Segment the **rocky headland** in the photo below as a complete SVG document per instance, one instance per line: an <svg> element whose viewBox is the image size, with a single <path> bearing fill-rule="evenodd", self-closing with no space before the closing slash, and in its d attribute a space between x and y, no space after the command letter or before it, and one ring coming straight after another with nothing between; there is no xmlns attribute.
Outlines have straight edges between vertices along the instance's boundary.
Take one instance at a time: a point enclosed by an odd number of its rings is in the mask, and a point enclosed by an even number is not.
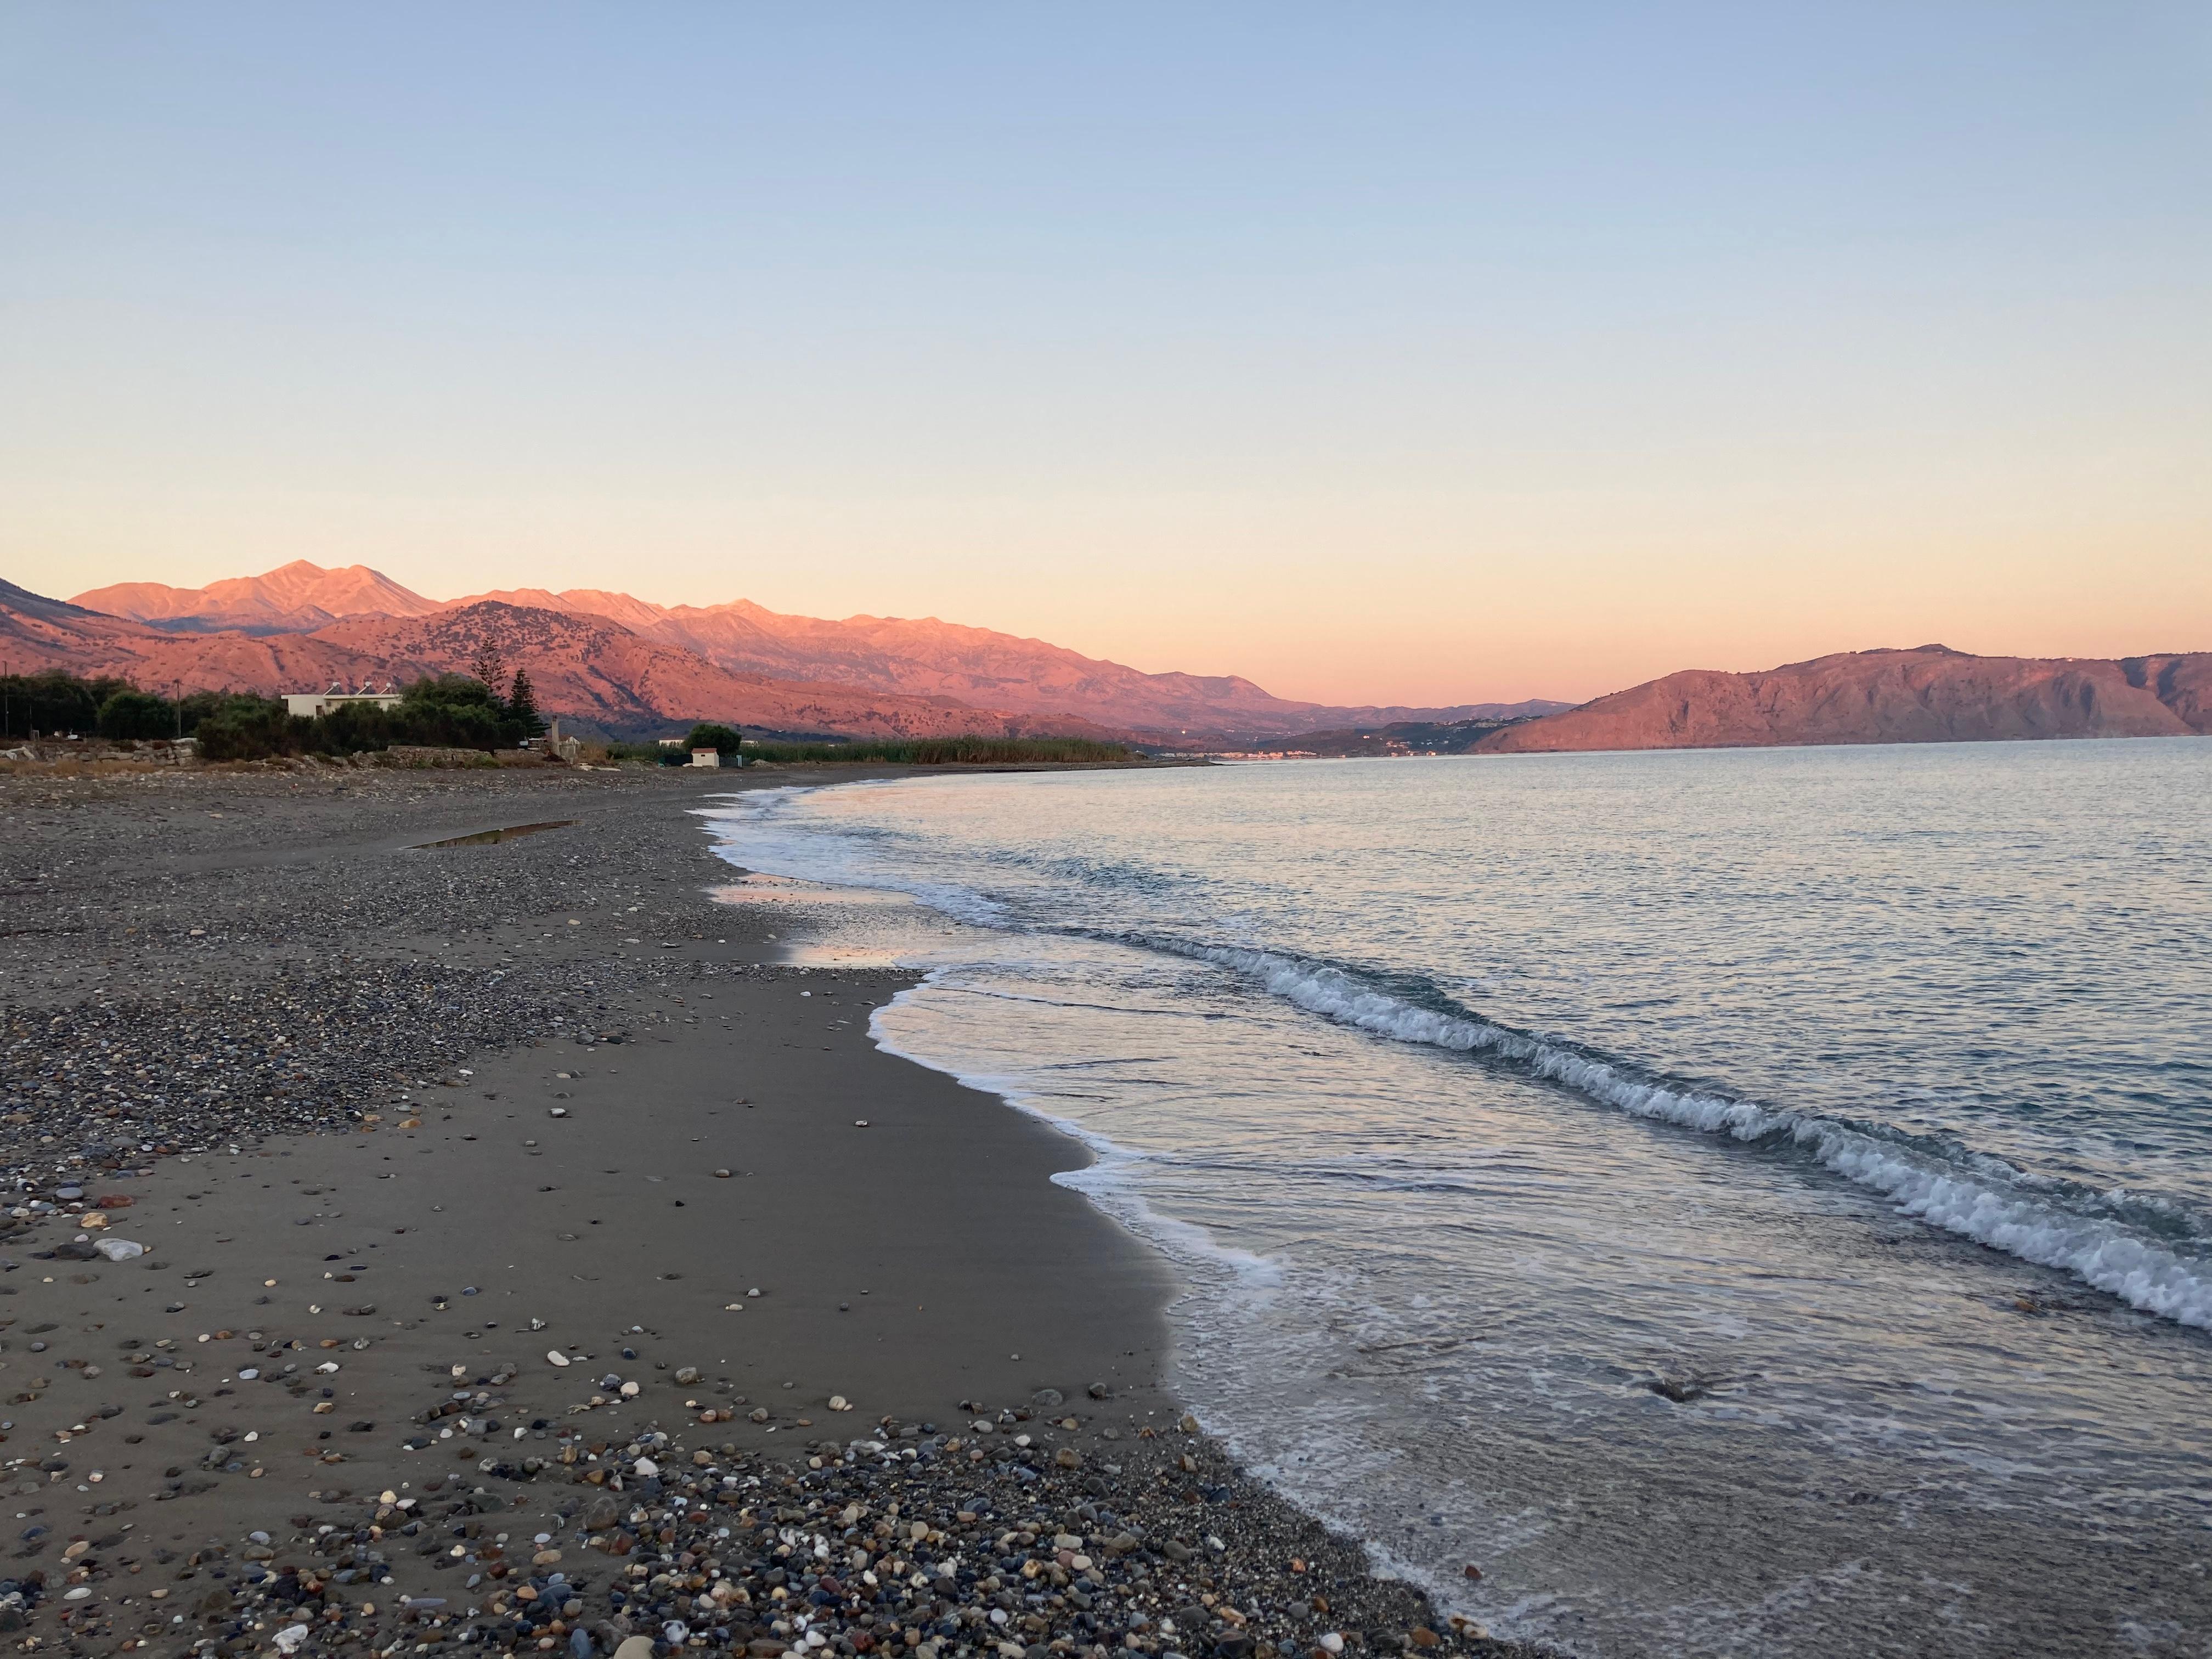
<svg viewBox="0 0 2212 1659"><path fill-rule="evenodd" d="M2212 733L2212 653L2167 653L2118 659L1980 657L1933 645L1910 649L1845 653L1753 673L1687 670L1492 733L1474 745L1478 752L1496 753L2171 736Z"/></svg>

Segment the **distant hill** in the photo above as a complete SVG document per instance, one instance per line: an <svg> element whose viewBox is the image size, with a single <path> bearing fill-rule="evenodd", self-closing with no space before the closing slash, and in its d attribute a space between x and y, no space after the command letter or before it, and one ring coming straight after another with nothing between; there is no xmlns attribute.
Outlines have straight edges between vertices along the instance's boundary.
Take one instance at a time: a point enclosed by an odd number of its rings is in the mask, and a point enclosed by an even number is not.
<svg viewBox="0 0 2212 1659"><path fill-rule="evenodd" d="M318 634L342 620L366 616L418 617L487 602L604 619L662 646L687 651L732 674L832 684L897 697L953 700L964 706L1054 720L1059 731L1068 719L1158 740L1272 738L1316 727L1474 718L1482 708L1335 707L1276 697L1242 677L1146 672L1036 640L937 620L857 616L834 621L775 613L749 601L666 607L602 589L507 589L443 603L416 593L365 566L328 570L299 560L272 572L187 590L142 582L96 589L76 597L76 605L176 633Z"/></svg>
<svg viewBox="0 0 2212 1659"><path fill-rule="evenodd" d="M1932 645L1837 654L1759 672L1680 672L1484 738L1476 747L1482 752L1504 753L2151 736L2212 732L2212 653L2170 653L2118 659L1980 657Z"/></svg>
<svg viewBox="0 0 2212 1659"><path fill-rule="evenodd" d="M362 616L307 633L176 632L93 611L0 581L0 654L17 673L52 668L128 678L150 688L237 689L270 693L468 670L483 644L531 671L542 708L616 735L665 731L702 717L729 720L763 732L806 736L1115 735L1078 718L1019 715L969 708L954 700L894 696L839 686L729 673L689 652L658 644L599 618L489 603L406 617Z"/></svg>
<svg viewBox="0 0 2212 1659"><path fill-rule="evenodd" d="M240 631L255 635L311 632L345 617L359 615L422 616L444 608L363 565L329 570L301 559L258 576L223 580L200 589L176 588L156 583L119 584L77 595L71 603L92 610L177 632Z"/></svg>
<svg viewBox="0 0 2212 1659"><path fill-rule="evenodd" d="M100 672L113 662L131 659L141 644L161 642L158 631L141 624L42 596L0 578L0 657L15 673L34 672L54 667L83 674Z"/></svg>
<svg viewBox="0 0 2212 1659"><path fill-rule="evenodd" d="M661 643L601 618L487 601L418 617L360 617L322 629L310 638L380 662L404 679L426 672L465 672L483 644L494 646L509 663L527 665L541 706L616 731L666 726L672 716L713 715L752 728L782 733L866 737L1073 735L1109 738L1118 735L1074 716L1033 716L976 708L951 698L915 697L857 690L850 686L731 672L689 651Z"/></svg>
<svg viewBox="0 0 2212 1659"><path fill-rule="evenodd" d="M1275 697L1242 677L1146 672L1040 641L932 618L904 619L860 615L832 621L775 613L744 599L707 607L653 605L624 594L594 590L527 591L479 596L606 617L647 635L682 646L731 671L833 682L893 694L951 696L970 703L1036 714L1074 714L1105 725L1164 738L1207 732L1274 737L1320 725L1470 717L1476 708L1338 708Z"/></svg>

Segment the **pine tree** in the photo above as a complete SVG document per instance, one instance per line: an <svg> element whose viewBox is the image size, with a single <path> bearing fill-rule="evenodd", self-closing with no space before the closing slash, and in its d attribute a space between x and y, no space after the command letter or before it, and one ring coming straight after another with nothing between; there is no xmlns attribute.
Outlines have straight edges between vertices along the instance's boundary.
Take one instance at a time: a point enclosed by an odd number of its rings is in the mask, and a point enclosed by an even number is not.
<svg viewBox="0 0 2212 1659"><path fill-rule="evenodd" d="M487 638L478 647L471 665L471 674L497 697L501 684L507 678L503 657L495 642Z"/></svg>
<svg viewBox="0 0 2212 1659"><path fill-rule="evenodd" d="M507 702L508 717L521 725L526 735L534 736L541 734L547 729L536 705L533 688L526 670L518 668L514 675Z"/></svg>

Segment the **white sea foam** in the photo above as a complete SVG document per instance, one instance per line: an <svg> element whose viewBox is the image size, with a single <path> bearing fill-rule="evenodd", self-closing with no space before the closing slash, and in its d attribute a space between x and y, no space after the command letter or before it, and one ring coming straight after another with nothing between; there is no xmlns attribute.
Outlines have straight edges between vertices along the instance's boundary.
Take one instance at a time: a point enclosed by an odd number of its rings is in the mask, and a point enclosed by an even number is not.
<svg viewBox="0 0 2212 1659"><path fill-rule="evenodd" d="M947 970L937 969L925 975L921 985L900 993L870 1018L870 1039L884 1052L951 1076L964 1086L993 1094L1085 1147L1093 1160L1088 1166L1053 1175L1054 1183L1078 1192L1127 1230L1149 1241L1184 1267L1226 1272L1242 1289L1270 1289L1281 1281L1281 1265L1264 1256L1220 1243L1206 1228L1159 1212L1144 1196L1138 1172L1152 1155L1124 1146L1086 1125L1044 1109L1023 1078L963 1070L942 1056L902 1046L890 1035L885 1017L923 989L943 984Z"/></svg>
<svg viewBox="0 0 2212 1659"><path fill-rule="evenodd" d="M2202 1267L2109 1220L2070 1213L2057 1204L1995 1184L1838 1122L1637 1077L1615 1062L1468 1016L1422 1007L1337 969L1257 949L1166 945L1240 972L1297 1006L1400 1042L1503 1056L1529 1073L1632 1115L1747 1140L1787 1139L1833 1172L1887 1197L1905 1214L2039 1265L2067 1271L2136 1308L2189 1325L2212 1329L2212 1282ZM1998 1161L1980 1158L1984 1172Z"/></svg>
<svg viewBox="0 0 2212 1659"><path fill-rule="evenodd" d="M1892 1201L1903 1213L2035 1264L2064 1271L2138 1309L2191 1326L2212 1329L2212 1276L2198 1263L2111 1218L2074 1212L2044 1190L2051 1184L1984 1154L1951 1164L1819 1115L1793 1112L1641 1076L1614 1060L1466 1014L1422 1006L1364 979L1329 965L1261 949L1125 935L1120 942L1206 960L1244 975L1298 1007L1399 1042L1492 1055L1596 1102L1640 1116L1747 1141L1789 1142L1832 1172ZM772 860L786 874L904 891L960 921L1003 930L1015 921L1002 905L966 886L889 872L869 847L808 830L763 837L775 817L807 790L793 787L744 796L733 813L753 836L773 842ZM1093 1171L1076 1172L1097 1200L1166 1248L1170 1223L1155 1214L1136 1215L1142 1200L1108 1153ZM1013 1079L963 1079L1001 1094L1087 1144L1096 1139L1079 1127L1036 1109Z"/></svg>

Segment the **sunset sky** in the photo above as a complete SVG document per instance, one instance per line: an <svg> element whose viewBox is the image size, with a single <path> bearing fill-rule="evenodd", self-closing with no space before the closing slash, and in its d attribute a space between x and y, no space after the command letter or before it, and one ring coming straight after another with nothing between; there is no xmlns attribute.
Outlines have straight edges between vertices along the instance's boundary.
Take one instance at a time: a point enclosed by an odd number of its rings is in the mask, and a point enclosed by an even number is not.
<svg viewBox="0 0 2212 1659"><path fill-rule="evenodd" d="M1752 668L1833 650L1936 641L1984 652L2100 655L2212 643L2212 8L2190 4L943 6L11 4L0 34L0 576L60 596L125 579L196 585L301 558L370 564L433 596L518 585L621 588L665 603L745 598L805 614L930 614L1036 635L1148 669L1244 673L1279 694L1345 702L1585 696L1683 666Z"/></svg>

